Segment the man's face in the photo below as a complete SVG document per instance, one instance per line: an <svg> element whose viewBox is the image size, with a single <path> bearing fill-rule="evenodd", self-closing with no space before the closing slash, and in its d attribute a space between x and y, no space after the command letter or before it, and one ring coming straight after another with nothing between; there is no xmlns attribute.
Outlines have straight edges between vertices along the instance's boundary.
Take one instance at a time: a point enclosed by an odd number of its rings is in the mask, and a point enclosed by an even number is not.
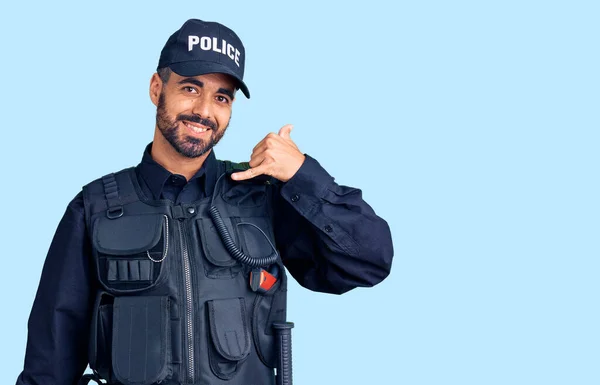
<svg viewBox="0 0 600 385"><path fill-rule="evenodd" d="M234 97L235 83L228 75L215 73L190 77L183 77L175 73L171 73L169 80L163 84L158 100L157 107L156 123L159 130L165 138L177 152L188 158L197 158L208 152L223 137L230 120Z"/></svg>

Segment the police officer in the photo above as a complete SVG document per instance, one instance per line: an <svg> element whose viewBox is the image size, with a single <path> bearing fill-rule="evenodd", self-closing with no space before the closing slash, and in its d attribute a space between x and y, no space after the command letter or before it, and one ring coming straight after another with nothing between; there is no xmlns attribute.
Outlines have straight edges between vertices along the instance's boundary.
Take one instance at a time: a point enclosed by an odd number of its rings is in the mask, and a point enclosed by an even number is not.
<svg viewBox="0 0 600 385"><path fill-rule="evenodd" d="M220 24L191 19L175 32L163 47L157 70L150 81L150 98L157 108L154 140L146 147L140 165L92 181L70 202L52 241L28 323L28 338L24 369L17 380L17 385L76 385L88 363L93 370L93 379L115 384L272 384L278 359L276 326L285 322L286 269L302 286L315 291L340 294L359 286L365 287L377 284L389 274L393 252L389 227L362 199L359 189L338 185L316 160L301 152L290 137L290 124L267 136L254 147L249 163L239 164L217 160L213 149L227 129L237 89L249 98L249 89L243 81L245 49L235 32Z"/></svg>

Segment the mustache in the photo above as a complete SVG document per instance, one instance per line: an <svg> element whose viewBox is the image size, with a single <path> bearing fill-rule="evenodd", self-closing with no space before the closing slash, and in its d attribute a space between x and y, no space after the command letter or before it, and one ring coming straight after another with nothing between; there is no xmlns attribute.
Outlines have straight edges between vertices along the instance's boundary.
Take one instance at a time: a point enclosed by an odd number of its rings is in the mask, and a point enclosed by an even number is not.
<svg viewBox="0 0 600 385"><path fill-rule="evenodd" d="M217 124L209 119L200 117L201 116L194 115L178 114L176 120L179 121L183 121L183 120L203 125L213 130L217 129Z"/></svg>

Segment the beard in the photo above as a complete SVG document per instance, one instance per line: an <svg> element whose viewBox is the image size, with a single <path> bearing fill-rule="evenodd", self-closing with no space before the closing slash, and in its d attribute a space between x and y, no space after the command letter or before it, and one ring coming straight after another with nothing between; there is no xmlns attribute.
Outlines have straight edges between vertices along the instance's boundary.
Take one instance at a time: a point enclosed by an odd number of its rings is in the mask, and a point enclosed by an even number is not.
<svg viewBox="0 0 600 385"><path fill-rule="evenodd" d="M157 107L156 122L158 129L164 137L179 154L189 158L196 158L205 154L215 146L221 139L224 135L229 123L220 131L217 130L217 123L211 120L194 115L178 114L173 121L166 111L166 103L164 93L160 93L159 99ZM184 134L178 121L187 121L203 125L211 129L211 137L207 141Z"/></svg>

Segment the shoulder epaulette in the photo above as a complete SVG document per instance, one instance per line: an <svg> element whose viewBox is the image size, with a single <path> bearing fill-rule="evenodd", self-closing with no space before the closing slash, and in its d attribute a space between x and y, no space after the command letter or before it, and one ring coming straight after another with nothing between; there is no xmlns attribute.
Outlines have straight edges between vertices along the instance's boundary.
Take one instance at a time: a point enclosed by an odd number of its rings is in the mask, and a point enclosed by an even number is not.
<svg viewBox="0 0 600 385"><path fill-rule="evenodd" d="M226 170L228 172L235 170L239 170L244 171L250 168L249 162L242 162L238 163L226 160L224 161Z"/></svg>
<svg viewBox="0 0 600 385"><path fill-rule="evenodd" d="M224 160L225 167L225 171L229 174L235 172L248 170L250 168L249 162L242 162L238 163L226 160ZM279 182L278 180L270 176L266 175L259 175L255 177L242 182L243 183L250 183L271 184L275 184Z"/></svg>

